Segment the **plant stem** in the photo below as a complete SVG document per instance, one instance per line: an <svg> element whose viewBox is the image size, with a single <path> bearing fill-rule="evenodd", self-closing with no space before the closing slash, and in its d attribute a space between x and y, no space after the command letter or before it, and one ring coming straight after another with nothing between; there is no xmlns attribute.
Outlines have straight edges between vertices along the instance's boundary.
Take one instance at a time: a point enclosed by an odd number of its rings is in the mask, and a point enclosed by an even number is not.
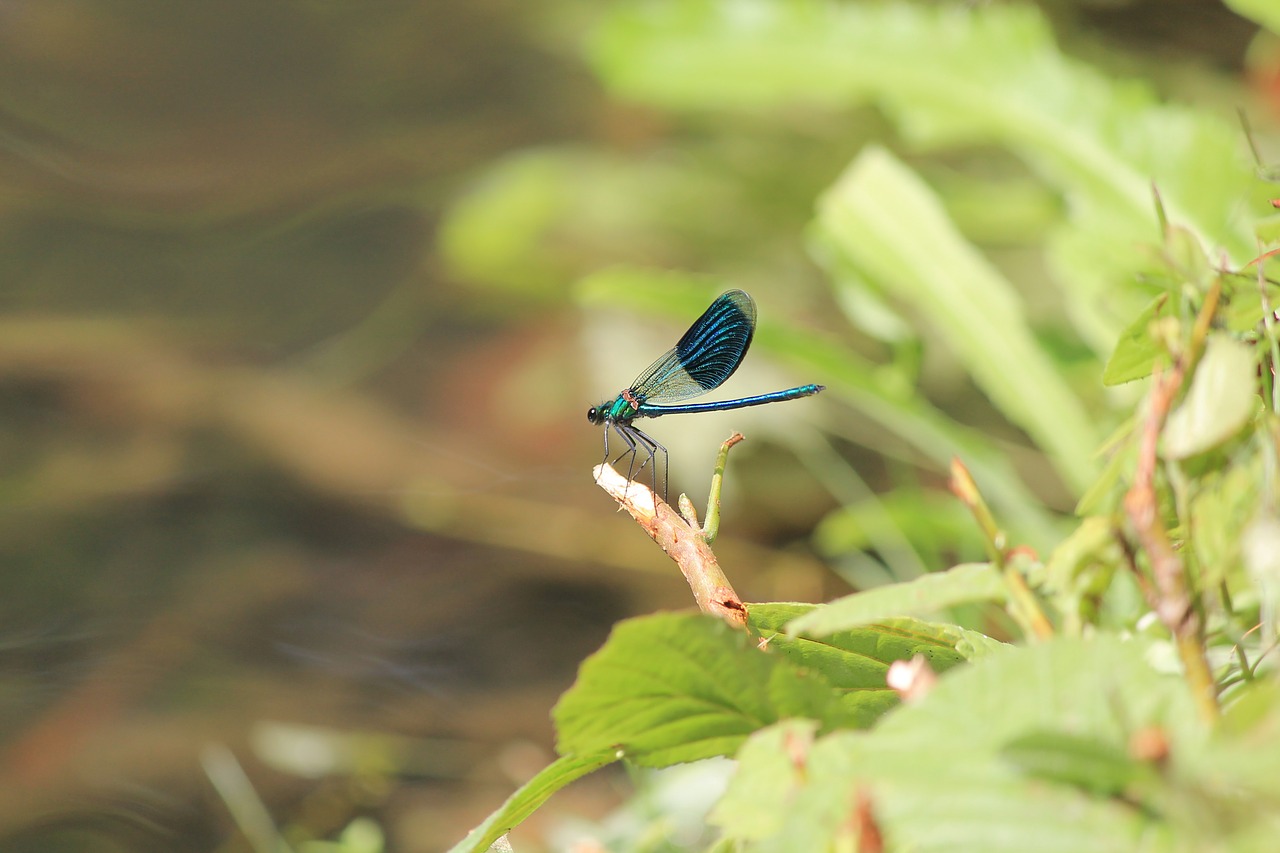
<svg viewBox="0 0 1280 853"><path fill-rule="evenodd" d="M966 466L957 458L952 460L950 486L952 491L970 510L984 535L985 542L992 564L1003 575L1012 606L1010 612L1026 634L1042 639L1053 637L1054 629L1018 567L1010 563L1006 534L1001 530Z"/></svg>
<svg viewBox="0 0 1280 853"><path fill-rule="evenodd" d="M722 444L718 453L709 493L705 522L701 529L703 537L708 545L712 544L717 536L720 519L721 492L724 472L726 467L729 449L745 439L741 433L735 432Z"/></svg>
<svg viewBox="0 0 1280 853"><path fill-rule="evenodd" d="M1156 613L1173 637L1198 709L1205 721L1214 722L1220 715L1215 684L1203 646L1203 619L1188 589L1183 562L1175 551L1159 516L1155 482L1160 434L1184 378L1202 348L1220 293L1220 285L1216 280L1208 293L1194 325L1188 350L1181 354L1167 374L1158 367L1153 375L1153 384L1142 434L1134 482L1124 498L1124 508L1150 564L1157 596Z"/></svg>
<svg viewBox="0 0 1280 853"><path fill-rule="evenodd" d="M680 568L690 587L700 611L719 617L733 627L745 630L747 617L745 606L721 569L702 531L680 515L669 505L656 497L650 488L641 483L629 481L607 464L596 466L593 472L599 485L617 501Z"/></svg>

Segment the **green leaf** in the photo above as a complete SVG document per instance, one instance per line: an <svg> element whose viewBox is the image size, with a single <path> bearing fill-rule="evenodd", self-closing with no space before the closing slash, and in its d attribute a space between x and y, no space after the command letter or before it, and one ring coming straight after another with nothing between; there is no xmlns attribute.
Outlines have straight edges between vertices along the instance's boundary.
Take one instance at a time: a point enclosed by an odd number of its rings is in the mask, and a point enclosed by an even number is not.
<svg viewBox="0 0 1280 853"><path fill-rule="evenodd" d="M1168 301L1167 294L1161 294L1133 321L1122 332L1103 373L1103 383L1108 386L1118 385L1149 376L1152 372L1156 358L1162 351L1150 333L1150 324L1163 310Z"/></svg>
<svg viewBox="0 0 1280 853"><path fill-rule="evenodd" d="M1223 245L1236 264L1252 253L1252 236L1241 217L1238 201L1254 177L1238 151L1236 128L1215 116L1161 103L1154 91L1130 80L1113 83L1088 66L1061 56L1043 16L1031 6L922 6L899 3L867 4L728 2L701 1L615 5L590 47L590 57L602 78L621 95L670 107L690 109L780 109L800 103L838 108L875 100L906 137L922 145L1006 145L1072 200L1071 216L1097 234L1112 236L1117 244L1158 235L1150 188L1158 185L1169 220L1194 230L1207 246Z"/></svg>
<svg viewBox="0 0 1280 853"><path fill-rule="evenodd" d="M305 840L299 845L286 849L295 850L299 853L385 853L386 849L385 836L380 825L371 818L359 817L351 821L342 831L336 840Z"/></svg>
<svg viewBox="0 0 1280 853"><path fill-rule="evenodd" d="M814 544L825 556L834 556L857 550L875 550L877 532L890 522L917 551L936 554L962 552L983 553L984 541L969 512L952 494L941 489L915 488L903 485L888 492L837 508L822 519L814 532Z"/></svg>
<svg viewBox="0 0 1280 853"><path fill-rule="evenodd" d="M925 614L945 609L963 603L978 601L1004 601L1006 594L1005 584L999 573L989 563L960 565L946 571L928 574L908 582L888 585L853 594L815 608L787 625L787 633L819 636L876 622L887 617Z"/></svg>
<svg viewBox="0 0 1280 853"><path fill-rule="evenodd" d="M792 629L796 621L819 610L817 605L790 603L749 604L749 626L768 639L769 648L803 667L817 672L838 689L856 692L852 695L863 696L869 691L881 691L889 697L893 696L885 681L889 665L898 660L909 660L918 654L924 657L936 671L943 671L963 661L965 657L954 649L961 637L952 626L939 625L909 618L882 618L875 623L845 630L834 630L821 637Z"/></svg>
<svg viewBox="0 0 1280 853"><path fill-rule="evenodd" d="M1258 514L1267 489L1262 456L1255 452L1234 454L1229 464L1201 476L1195 492L1190 500L1190 524L1193 534L1187 543L1192 549L1202 574L1200 583L1210 589L1236 575L1242 563L1248 567L1250 553L1280 554L1280 550L1263 549L1259 552L1249 547L1251 526L1266 516ZM1266 592L1270 586L1260 577L1255 577L1258 593Z"/></svg>
<svg viewBox="0 0 1280 853"><path fill-rule="evenodd" d="M846 740L837 736L812 741L812 730L788 720L753 736L738 754L738 768L722 800L711 813L709 820L723 829L727 838L754 842L749 849L761 853L803 853L809 851L856 849L851 839L841 838L848 830L858 771L855 758L845 747Z"/></svg>
<svg viewBox="0 0 1280 853"><path fill-rule="evenodd" d="M1228 297L1227 305L1218 312L1223 319L1228 330L1240 333L1252 332L1262 325L1265 313L1261 292L1255 277L1251 275L1225 275L1221 280L1228 286L1224 287L1224 296ZM1273 312L1280 303L1280 286L1268 280L1265 284L1268 301Z"/></svg>
<svg viewBox="0 0 1280 853"><path fill-rule="evenodd" d="M975 661L990 655L1003 651L1008 644L977 631L957 626L943 626L951 629L955 632L954 649L968 661Z"/></svg>
<svg viewBox="0 0 1280 853"><path fill-rule="evenodd" d="M1055 548L1044 565L1039 584L1042 592L1050 597L1060 617L1060 629L1066 633L1078 635L1091 625L1097 625L1099 606L1111 587L1120 558L1114 519L1108 516L1093 516L1082 519L1077 529Z"/></svg>
<svg viewBox="0 0 1280 853"><path fill-rule="evenodd" d="M1256 385L1257 360L1252 348L1224 334L1212 334L1207 340L1205 353L1198 365L1185 398L1169 416L1162 434L1164 455L1170 458L1181 459L1209 450L1236 434L1256 413L1261 404Z"/></svg>
<svg viewBox="0 0 1280 853"><path fill-rule="evenodd" d="M850 725L874 716L884 705L875 695L856 703L845 702L820 675L794 667L784 656L761 653L745 633L732 630L715 618L697 614L661 614L623 621L615 627L604 647L584 661L575 684L563 695L553 712L558 734L558 750L563 754L592 754L607 748L619 748L629 759L646 766L661 766L719 755L731 755L749 734L787 716L809 717L829 725Z"/></svg>
<svg viewBox="0 0 1280 853"><path fill-rule="evenodd" d="M1239 15L1250 19L1269 30L1274 34L1280 35L1280 7L1272 0L1225 0L1225 4Z"/></svg>
<svg viewBox="0 0 1280 853"><path fill-rule="evenodd" d="M1122 324L1150 297L1144 284L1155 254L1146 250L1160 235L1151 189L1157 186L1168 220L1189 230L1205 252L1239 266L1254 253L1253 208L1240 200L1258 181L1239 151L1236 124L1211 112L1167 104L1147 86L1131 79L1116 81L1059 53L1045 18L1033 6L884 3L840 4L809 0L779 3L738 0L692 0L614 6L590 45L590 57L602 79L622 96L676 109L769 111L771 120L784 122L796 103L841 110L873 102L916 146L1004 147L1023 159L1063 202L1065 219L1051 229L1046 262L1061 285L1065 316L1098 353L1109 353Z"/></svg>
<svg viewBox="0 0 1280 853"><path fill-rule="evenodd" d="M931 323L932 337L945 343L1007 418L1028 432L1052 459L1060 476L1081 492L1094 477L1088 463L1098 436L1080 401L1064 381L1060 370L1032 333L1015 288L955 230L938 197L915 174L883 148L867 147L820 202L818 225L851 262L895 296L913 304L919 315Z"/></svg>
<svg viewBox="0 0 1280 853"><path fill-rule="evenodd" d="M898 700L884 681L890 663L922 653L939 672L964 660L955 644L972 639L953 628L908 620L888 620L868 628L838 633L821 641L778 634L785 623L807 609L809 605L759 604L749 605L751 627L769 640L765 651L756 648L745 634L732 631L715 619L693 614L667 614L620 622L603 648L583 664L577 681L553 711L559 736L558 748L563 754L588 753L616 747L637 763L655 766L732 753L747 735L785 717L807 717L827 727L866 727Z"/></svg>
<svg viewBox="0 0 1280 853"><path fill-rule="evenodd" d="M519 310L531 300L560 300L569 283L598 265L650 257L654 246L684 240L703 247L718 234L709 223L722 208L733 205L740 185L675 158L638 158L577 146L525 150L500 159L453 201L440 225L437 244L452 274L469 282L517 295L519 299L492 299L481 306L489 310Z"/></svg>
<svg viewBox="0 0 1280 853"><path fill-rule="evenodd" d="M1260 244L1274 244L1280 240L1280 214L1272 214L1268 216L1259 217L1255 222L1255 232Z"/></svg>
<svg viewBox="0 0 1280 853"><path fill-rule="evenodd" d="M1022 772L1033 777L1071 785L1091 793L1110 796L1119 794L1135 782L1149 774L1148 766L1131 758L1120 745L1103 740L1055 731L1035 731L1016 737L1001 750L1001 754Z"/></svg>
<svg viewBox="0 0 1280 853"><path fill-rule="evenodd" d="M1243 531L1241 546L1245 567L1256 589L1263 636L1274 637L1280 624L1280 519L1273 510L1258 515Z"/></svg>
<svg viewBox="0 0 1280 853"><path fill-rule="evenodd" d="M570 271L564 259L548 248L548 236L570 206L568 183L564 180L571 166L562 159L540 152L511 158L493 167L482 182L454 202L440 227L439 242L441 252L457 275L505 289L532 293L549 290Z"/></svg>
<svg viewBox="0 0 1280 853"><path fill-rule="evenodd" d="M897 703L897 695L887 686L887 673L892 662L922 656L935 672L942 672L988 650L989 638L954 626L925 622L907 617L883 618L874 623L817 637L786 630L794 620L815 611L815 605L774 603L749 605L749 625L768 640L769 649L805 669L818 673L840 694L847 713L842 725L847 728L862 728L870 725L885 711Z"/></svg>
<svg viewBox="0 0 1280 853"><path fill-rule="evenodd" d="M597 270L585 276L577 283L576 295L580 303L587 306L619 306L685 322L705 309L708 303L727 287L727 283L716 277L679 270L626 265L615 265ZM761 317L760 323L775 322L767 317Z"/></svg>
<svg viewBox="0 0 1280 853"><path fill-rule="evenodd" d="M1075 515L1082 516L1103 514L1117 508L1123 491L1124 481L1132 467L1136 451L1136 443L1133 439L1137 416L1131 416L1122 423L1104 445L1102 451L1107 460L1096 480L1082 496L1075 507Z"/></svg>
<svg viewBox="0 0 1280 853"><path fill-rule="evenodd" d="M865 797L882 832L897 848L925 853L1060 853L1176 850L1179 835L1194 825L1194 815L1174 828L1175 816L1162 821L1160 791L1143 791L1153 797L1147 811L1122 800L1098 798L1090 792L1115 790L1126 761L1105 746L1127 743L1130 730L1153 725L1168 735L1174 753L1194 764L1208 733L1197 721L1189 692L1179 679L1158 674L1146 661L1147 644L1100 637L1090 641L1056 639L1031 647L1007 647L977 663L948 672L920 701L898 706L869 731L833 733L807 745L786 729L761 732L739 753L739 769L713 819L727 831L758 842L752 849L797 851L830 849L850 826L857 796ZM1028 774L1067 780L1072 784L1029 784ZM777 756L780 748L802 772L786 771ZM1088 744L1085 756L1070 756L1072 741ZM774 814L761 814L770 793L775 797ZM1204 826L1201 841L1211 837L1215 827ZM758 811L748 819L743 810L750 806Z"/></svg>
<svg viewBox="0 0 1280 853"><path fill-rule="evenodd" d="M1163 256L1170 273L1175 276L1178 283L1187 283L1197 292L1204 292L1218 276L1218 272L1211 263L1198 236L1188 229L1174 224L1167 224L1164 231Z"/></svg>
<svg viewBox="0 0 1280 853"><path fill-rule="evenodd" d="M1229 791L1245 790L1267 802L1274 803L1280 796L1280 775L1274 771L1280 764L1280 684L1271 679L1258 679L1244 688L1224 714L1222 724L1209 749L1198 757L1201 763L1197 767L1209 781Z"/></svg>
<svg viewBox="0 0 1280 853"><path fill-rule="evenodd" d="M552 794L574 781L619 759L618 750L606 749L587 755L562 757L545 768L513 794L502 806L468 834L466 838L450 849L449 853L483 853L498 839L520 823L550 798Z"/></svg>
<svg viewBox="0 0 1280 853"><path fill-rule="evenodd" d="M729 788L710 815L710 821L729 830L730 837L745 839L760 839L780 832L786 821L786 809L778 807L789 801L797 789L804 784L807 771L808 753L814 743L817 727L812 721L787 720L756 733L748 740L738 752L739 768Z"/></svg>

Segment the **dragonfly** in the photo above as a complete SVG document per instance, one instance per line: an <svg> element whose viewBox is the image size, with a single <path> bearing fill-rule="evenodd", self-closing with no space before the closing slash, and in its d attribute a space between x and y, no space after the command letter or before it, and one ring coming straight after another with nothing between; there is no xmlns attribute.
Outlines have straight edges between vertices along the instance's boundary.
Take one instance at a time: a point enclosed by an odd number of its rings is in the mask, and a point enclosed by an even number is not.
<svg viewBox="0 0 1280 853"><path fill-rule="evenodd" d="M663 458L663 498L667 495L669 455L666 447L634 425L636 419L737 409L811 396L825 390L824 385L808 384L779 391L722 401L695 403L680 403L721 386L740 366L753 339L756 321L756 307L751 295L736 289L721 294L691 326L672 349L662 355L611 401L606 400L588 409L587 418L591 424L604 427L604 461L609 461L609 431L615 432L627 446L613 462L631 454L627 480L632 482L640 449L647 455L639 469L652 465L653 489L657 493L657 455Z"/></svg>

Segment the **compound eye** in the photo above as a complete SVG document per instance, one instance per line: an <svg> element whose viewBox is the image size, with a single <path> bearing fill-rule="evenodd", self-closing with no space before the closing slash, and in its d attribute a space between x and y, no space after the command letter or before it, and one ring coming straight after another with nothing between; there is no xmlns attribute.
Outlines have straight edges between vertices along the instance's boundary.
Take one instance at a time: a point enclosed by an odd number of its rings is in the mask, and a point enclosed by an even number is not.
<svg viewBox="0 0 1280 853"><path fill-rule="evenodd" d="M592 406L594 407L590 407L587 413L587 418L589 422L593 423L597 423L598 415L597 407Z"/></svg>

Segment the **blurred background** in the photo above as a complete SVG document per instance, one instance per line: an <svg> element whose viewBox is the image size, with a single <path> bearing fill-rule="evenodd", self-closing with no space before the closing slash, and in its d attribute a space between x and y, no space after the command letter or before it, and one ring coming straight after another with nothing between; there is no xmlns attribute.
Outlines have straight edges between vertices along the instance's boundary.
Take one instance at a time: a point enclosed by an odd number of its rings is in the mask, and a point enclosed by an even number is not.
<svg viewBox="0 0 1280 853"><path fill-rule="evenodd" d="M645 428L671 449L671 489L703 502L717 445L735 428L748 438L731 456L719 557L745 600L817 600L981 556L981 542L945 492L945 459L968 447L1003 486L1010 523L1037 547L1049 547L1093 474L1065 472L1043 440L898 311L842 280L813 227L817 200L866 145L913 151L893 112L856 98L712 106L627 92L617 11L640 3L396 0L350 4L309 0L3 0L0 20L0 851L247 851L277 830L297 846L363 831L396 851L445 850L553 756L549 708L619 618L692 604L680 574L590 480L603 448L585 410L626 386L723 289L742 286L756 297L762 323L756 346L721 398L816 382L833 386L821 397L741 412L650 421ZM1247 111L1264 141L1274 120L1274 56L1252 25L1210 0L1085 0L1028 7L1066 55L1218 117L1241 157L1246 149L1234 111ZM997 146L981 142L915 160L960 228L1018 287L1032 328L1097 432L1080 441L1093 448L1113 426L1098 380L1108 325L1067 323L1042 248L1071 201ZM522 831L527 850L545 842L559 813L605 816L625 797L629 780L615 773L572 788ZM768 3L657 3L749 21ZM910 435L868 399L899 400L923 432ZM677 62L663 72L676 81L713 78L715 72ZM979 18L1000 4L967 4Z"/></svg>

